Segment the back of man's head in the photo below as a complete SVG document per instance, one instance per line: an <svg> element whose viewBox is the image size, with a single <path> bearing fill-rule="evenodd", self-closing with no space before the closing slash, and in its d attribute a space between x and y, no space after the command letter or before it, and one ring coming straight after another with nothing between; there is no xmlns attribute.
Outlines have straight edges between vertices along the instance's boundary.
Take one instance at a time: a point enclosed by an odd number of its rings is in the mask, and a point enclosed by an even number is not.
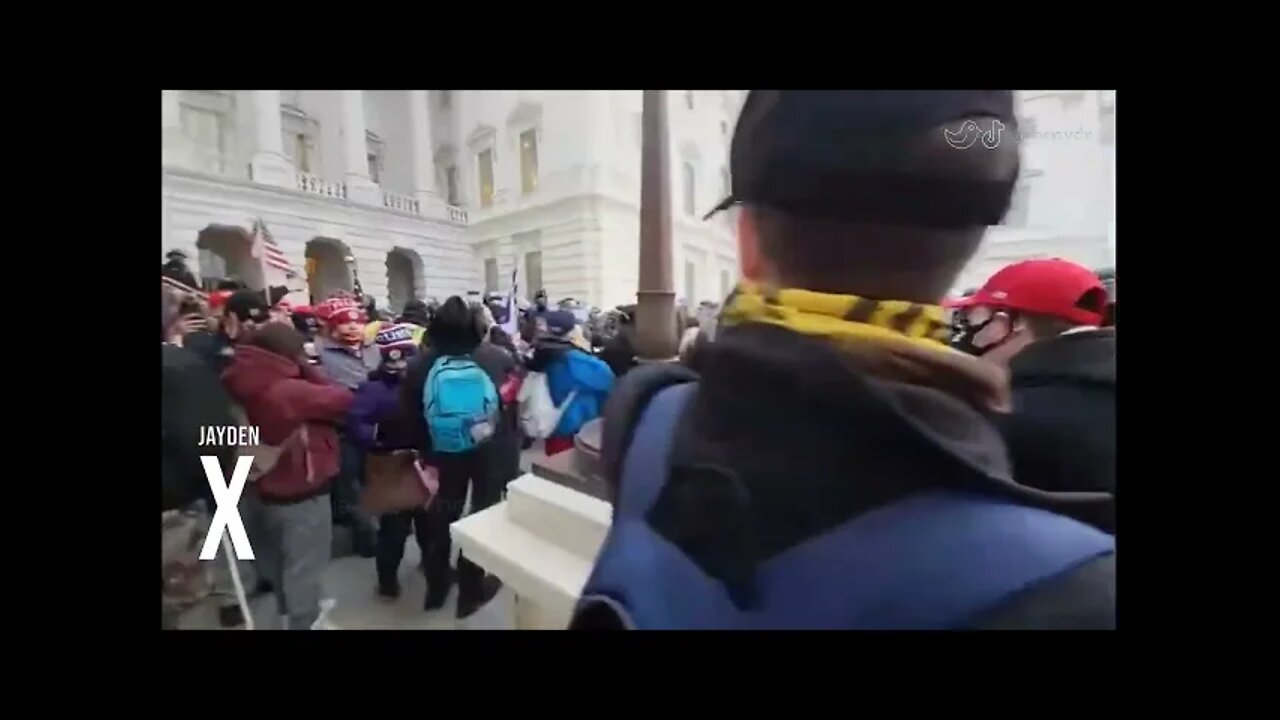
<svg viewBox="0 0 1280 720"><path fill-rule="evenodd" d="M291 326L281 323L272 322L260 326L254 329L244 341L246 345L260 348L294 361L304 363L306 338Z"/></svg>
<svg viewBox="0 0 1280 720"><path fill-rule="evenodd" d="M1018 172L1018 149L1011 91L752 91L740 116L731 147L733 193L717 210L739 202L745 206L738 222L741 265L746 279L782 286L884 299L937 302L976 250L987 226L998 223L1006 212Z"/></svg>

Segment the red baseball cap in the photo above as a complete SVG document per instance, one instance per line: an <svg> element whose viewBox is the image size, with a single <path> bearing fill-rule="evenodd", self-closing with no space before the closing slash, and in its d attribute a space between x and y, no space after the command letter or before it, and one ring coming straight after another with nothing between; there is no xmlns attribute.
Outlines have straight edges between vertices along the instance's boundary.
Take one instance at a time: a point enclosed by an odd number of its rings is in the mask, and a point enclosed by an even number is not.
<svg viewBox="0 0 1280 720"><path fill-rule="evenodd" d="M1005 267L998 271L979 289L970 296L944 303L945 307L962 308L982 306L1033 313L1062 319L1087 325L1099 325L1103 319L1107 302L1107 293L1103 282L1092 270L1072 262L1057 258L1021 261ZM1096 307L1083 307L1079 304L1085 294L1097 290Z"/></svg>
<svg viewBox="0 0 1280 720"><path fill-rule="evenodd" d="M228 299L232 296L233 292L228 290L212 291L208 296L208 303L211 310L217 310L225 306Z"/></svg>

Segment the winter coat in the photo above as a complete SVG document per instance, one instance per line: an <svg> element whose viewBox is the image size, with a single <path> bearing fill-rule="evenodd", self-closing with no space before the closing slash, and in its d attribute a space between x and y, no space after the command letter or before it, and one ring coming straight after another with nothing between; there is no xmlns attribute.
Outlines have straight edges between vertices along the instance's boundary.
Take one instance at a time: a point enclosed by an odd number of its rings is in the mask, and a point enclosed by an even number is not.
<svg viewBox="0 0 1280 720"><path fill-rule="evenodd" d="M403 377L376 370L357 391L347 417L347 433L364 450L383 451L416 448L415 435L406 410L401 403L400 393Z"/></svg>
<svg viewBox="0 0 1280 720"><path fill-rule="evenodd" d="M619 327L615 336L607 341L604 348L598 355L600 359L608 364L616 378L620 378L636 365L636 353L633 341L634 331L634 326Z"/></svg>
<svg viewBox="0 0 1280 720"><path fill-rule="evenodd" d="M320 366L328 376L353 392L368 379L369 373L377 369L381 363L381 354L376 345L370 340L356 350L340 345L328 338L317 338L315 344L320 360Z"/></svg>
<svg viewBox="0 0 1280 720"><path fill-rule="evenodd" d="M1014 411L998 421L1011 451L1018 482L1049 491L1100 491L1114 494L1116 482L1116 373L1115 332L1114 328L1073 332L1031 344L1012 359L1010 369Z"/></svg>
<svg viewBox="0 0 1280 720"><path fill-rule="evenodd" d="M608 364L567 341L550 339L540 343L528 365L529 371L545 373L552 400L558 406L564 403L571 391L577 390L577 394L564 412L551 437L573 437L585 423L600 416L605 402L614 385L615 377Z"/></svg>
<svg viewBox="0 0 1280 720"><path fill-rule="evenodd" d="M353 399L352 393L311 366L300 366L294 361L254 346L239 346L231 366L221 378L233 399L243 407L250 425L258 426L263 445L279 446L303 425L307 426L308 440L304 447L301 443L286 446L275 466L258 480L256 486L260 496L267 502L296 502L327 492L330 482L339 471L339 451L336 424L344 420Z"/></svg>
<svg viewBox="0 0 1280 720"><path fill-rule="evenodd" d="M187 335L183 340L183 346L200 357L213 372L217 376L227 369L231 363L234 353L234 347L232 341L220 331L216 332L202 330Z"/></svg>
<svg viewBox="0 0 1280 720"><path fill-rule="evenodd" d="M234 425L230 399L214 373L194 352L169 344L162 344L162 390L161 394L162 456L162 510L180 509L200 498L212 499L206 475L199 457L211 454L217 455L225 473L229 473L236 452L230 448L204 448L199 445L202 427Z"/></svg>

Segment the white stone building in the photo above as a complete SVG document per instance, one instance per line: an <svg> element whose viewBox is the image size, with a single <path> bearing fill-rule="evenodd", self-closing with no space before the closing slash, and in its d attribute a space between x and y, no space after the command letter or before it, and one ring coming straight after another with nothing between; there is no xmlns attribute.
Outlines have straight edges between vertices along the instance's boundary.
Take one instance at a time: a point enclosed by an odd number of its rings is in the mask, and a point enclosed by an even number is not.
<svg viewBox="0 0 1280 720"><path fill-rule="evenodd" d="M1022 171L1012 205L1003 225L990 229L983 247L957 283L955 291L976 287L1002 266L1025 258L1062 257L1096 269L1115 266L1115 91L1018 91L1016 95L1022 144Z"/></svg>
<svg viewBox="0 0 1280 720"><path fill-rule="evenodd" d="M186 249L198 275L237 275L256 287L262 283L257 261L249 256L249 230L260 217L284 252L320 294L351 285L352 269L381 304L397 308L408 298L490 290L505 293L514 269L526 297L544 286L553 300L573 296L604 307L634 301L637 288L641 93L637 91L163 91L162 249ZM1018 192L1006 223L991 230L983 249L958 282L956 290L977 285L1002 265L1026 257L1063 256L1093 267L1114 266L1114 91L1018 91L1024 158ZM727 213L705 222L700 217L728 191L728 143L746 91L669 91L675 294L691 301L722 298L738 275L734 234Z"/></svg>
<svg viewBox="0 0 1280 720"><path fill-rule="evenodd" d="M525 296L544 286L553 300L570 296L605 306L634 301L637 278L641 92L637 91L163 91L162 96L162 249L186 249L197 275L240 277L256 288L263 283L258 264L250 255L249 229L261 217L277 243L319 295L351 285L353 270L365 291L395 309L408 298L507 289L514 268ZM701 221L701 216L728 190L727 145L744 96L743 91L671 91L670 123L676 293L691 300L718 299L737 278L736 247L728 220Z"/></svg>

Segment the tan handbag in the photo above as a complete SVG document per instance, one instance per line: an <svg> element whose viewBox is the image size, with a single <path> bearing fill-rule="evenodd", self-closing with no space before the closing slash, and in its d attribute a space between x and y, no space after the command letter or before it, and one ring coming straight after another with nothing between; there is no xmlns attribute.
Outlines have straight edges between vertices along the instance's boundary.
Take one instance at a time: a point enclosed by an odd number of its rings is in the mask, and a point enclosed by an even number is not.
<svg viewBox="0 0 1280 720"><path fill-rule="evenodd" d="M416 509L426 509L438 491L438 482L435 469L421 465L414 450L398 450L388 454L370 454L366 456L365 471L365 485L361 499L362 508L369 514L383 514Z"/></svg>

